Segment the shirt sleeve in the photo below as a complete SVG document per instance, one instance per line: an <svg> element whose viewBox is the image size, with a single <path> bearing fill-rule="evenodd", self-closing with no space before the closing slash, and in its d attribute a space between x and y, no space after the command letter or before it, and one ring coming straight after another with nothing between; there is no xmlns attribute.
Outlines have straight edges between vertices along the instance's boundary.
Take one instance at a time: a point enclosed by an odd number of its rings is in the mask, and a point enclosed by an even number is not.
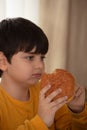
<svg viewBox="0 0 87 130"><path fill-rule="evenodd" d="M37 114L34 118L29 121L30 120L26 120L23 125L21 125L15 130L50 130L48 128Z"/></svg>
<svg viewBox="0 0 87 130"><path fill-rule="evenodd" d="M54 123L56 123L51 126L53 128L54 126L54 129L51 130L72 130L72 119L71 114L67 106L68 105L64 105L63 107L59 109L56 113ZM50 127L50 129L51 129L51 128Z"/></svg>
<svg viewBox="0 0 87 130"><path fill-rule="evenodd" d="M16 129L17 130L50 130L48 128L40 118L37 114L33 119L29 121L30 120L27 120L23 123L25 124L23 124Z"/></svg>
<svg viewBox="0 0 87 130"><path fill-rule="evenodd" d="M84 110L80 113L75 113L71 112L72 114L72 121L73 127L77 130L83 130L87 129L87 104L85 104L85 106Z"/></svg>

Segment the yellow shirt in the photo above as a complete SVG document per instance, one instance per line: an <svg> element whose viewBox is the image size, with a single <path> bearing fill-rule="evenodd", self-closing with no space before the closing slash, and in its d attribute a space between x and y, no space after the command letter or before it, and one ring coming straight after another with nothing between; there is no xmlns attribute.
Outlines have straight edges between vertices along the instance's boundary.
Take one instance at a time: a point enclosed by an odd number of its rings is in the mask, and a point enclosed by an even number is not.
<svg viewBox="0 0 87 130"><path fill-rule="evenodd" d="M2 87L0 87L0 130L50 130L71 130L72 126L72 119L71 114L72 114L69 110L65 104L61 109L60 109L56 112L55 121L54 119L54 123L49 129L38 115L37 113L38 107L38 101L39 97L40 85L33 85L35 86L31 86L30 91L30 97L29 101L24 102L22 101L17 100L12 97L6 93ZM75 119L77 120L77 117L75 117L77 115L74 115ZM81 119L80 121L81 123L83 119ZM74 128L73 130L78 130ZM79 115L80 117L82 116L80 115ZM86 120L87 122L87 119Z"/></svg>

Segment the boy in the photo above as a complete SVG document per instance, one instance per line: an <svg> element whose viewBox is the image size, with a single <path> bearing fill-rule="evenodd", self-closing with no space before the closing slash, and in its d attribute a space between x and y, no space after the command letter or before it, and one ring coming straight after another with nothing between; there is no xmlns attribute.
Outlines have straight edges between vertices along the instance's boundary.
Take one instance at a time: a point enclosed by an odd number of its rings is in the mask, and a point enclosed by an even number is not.
<svg viewBox="0 0 87 130"><path fill-rule="evenodd" d="M49 85L40 90L40 83L39 81L44 71L44 59L46 54L48 50L48 40L46 36L42 30L39 27L28 20L23 18L15 18L13 19L6 19L0 22L0 74L1 78L0 89L0 130L51 130L55 130L59 129L62 130L67 129L71 130L72 128L72 123L73 125L72 119L71 112L65 104L67 103L67 98L66 96L58 99L55 101L51 102L55 95L63 91L59 89L51 94L46 98L44 97L45 93L51 86ZM78 98L79 96L78 101L81 97L80 103L79 101L77 106L74 102L77 98L76 98L71 101L68 105L71 110L75 112L82 112L84 108L84 93L82 89L81 88L76 91L76 94ZM81 108L79 109L79 105L81 105Z"/></svg>

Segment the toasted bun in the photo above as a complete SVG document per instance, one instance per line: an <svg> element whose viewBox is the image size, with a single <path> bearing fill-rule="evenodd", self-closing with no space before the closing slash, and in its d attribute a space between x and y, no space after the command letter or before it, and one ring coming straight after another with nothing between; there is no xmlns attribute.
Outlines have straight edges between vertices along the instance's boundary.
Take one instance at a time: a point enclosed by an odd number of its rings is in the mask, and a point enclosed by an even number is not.
<svg viewBox="0 0 87 130"><path fill-rule="evenodd" d="M75 88L75 80L72 74L67 71L63 69L56 69L53 73L47 74L49 73L45 73L42 75L41 82L41 88L42 88L49 84L51 85L51 87L46 93L46 97L55 90L59 88L63 89L62 90L62 92L56 96L55 96L53 100L55 100L60 97L67 96L68 97L68 101L73 97Z"/></svg>

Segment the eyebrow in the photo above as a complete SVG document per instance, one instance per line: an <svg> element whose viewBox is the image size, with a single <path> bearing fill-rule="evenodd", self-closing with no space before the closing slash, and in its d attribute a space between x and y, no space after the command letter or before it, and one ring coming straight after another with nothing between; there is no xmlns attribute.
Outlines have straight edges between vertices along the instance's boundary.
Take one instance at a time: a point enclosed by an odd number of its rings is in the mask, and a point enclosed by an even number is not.
<svg viewBox="0 0 87 130"><path fill-rule="evenodd" d="M29 54L37 54L34 52L29 52Z"/></svg>

